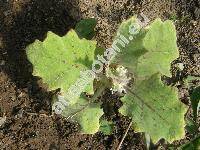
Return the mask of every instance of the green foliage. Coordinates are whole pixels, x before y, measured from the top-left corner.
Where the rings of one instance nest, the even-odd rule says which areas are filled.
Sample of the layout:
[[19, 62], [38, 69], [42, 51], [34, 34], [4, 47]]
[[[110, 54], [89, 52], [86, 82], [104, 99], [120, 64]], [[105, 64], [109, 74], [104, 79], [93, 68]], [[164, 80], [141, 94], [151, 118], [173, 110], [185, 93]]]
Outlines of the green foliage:
[[91, 103], [93, 104], [88, 103], [88, 102], [85, 98], [81, 97], [80, 97], [76, 103], [71, 105], [67, 106], [62, 113], [62, 117], [63, 116], [73, 121], [77, 121], [80, 124], [81, 128], [81, 132], [85, 134], [93, 134], [97, 132], [98, 132], [100, 126], [99, 122], [99, 118], [103, 115], [103, 111], [100, 107], [100, 104], [96, 103]]
[[195, 86], [194, 82], [200, 82], [200, 77], [190, 76], [186, 76], [188, 77], [184, 79], [185, 82], [189, 89], [196, 87]]
[[[29, 60], [33, 65], [33, 75], [38, 76], [42, 78], [43, 82], [48, 84], [49, 90], [53, 90], [61, 88], [61, 93], [64, 93], [80, 76], [80, 72], [86, 70], [90, 68], [94, 59], [94, 53], [96, 46], [96, 41], [89, 41], [84, 39], [80, 40], [75, 31], [71, 30], [65, 36], [61, 37], [51, 32], [47, 32], [47, 38], [42, 42], [37, 40], [32, 44], [27, 47], [27, 55]], [[90, 92], [92, 88], [92, 82], [89, 86], [90, 86]]]
[[[49, 90], [54, 90], [60, 88], [63, 95], [67, 98], [65, 99], [69, 104], [65, 109], [63, 113], [63, 116], [69, 117], [69, 113], [76, 113], [76, 111], [81, 111], [72, 118], [80, 123], [81, 127], [83, 133], [92, 134], [98, 131], [99, 127], [99, 119], [103, 113], [102, 109], [100, 109], [100, 104], [95, 104], [88, 105], [88, 100], [87, 102], [84, 98], [70, 99], [70, 104], [66, 99], [68, 99], [68, 95], [66, 95], [67, 91], [80, 77], [80, 73], [90, 68], [94, 59], [94, 54], [96, 47], [96, 41], [88, 41], [84, 39], [80, 40], [75, 31], [71, 30], [66, 36], [60, 37], [51, 32], [48, 32], [47, 37], [43, 42], [37, 40], [32, 44], [27, 47], [27, 55], [29, 60], [33, 65], [33, 75], [41, 77], [43, 80], [43, 82], [48, 84]], [[92, 92], [93, 86], [93, 82], [91, 82], [89, 86], [87, 91]], [[81, 110], [83, 105], [87, 105], [89, 106], [82, 110]]]
[[170, 142], [180, 139], [184, 137], [184, 128], [185, 124], [184, 119], [184, 115], [186, 112], [186, 108], [178, 99], [178, 93], [176, 88], [170, 87], [164, 85], [161, 80], [161, 76], [164, 75], [170, 76], [170, 63], [178, 57], [178, 53], [176, 41], [176, 34], [174, 25], [171, 21], [167, 21], [163, 22], [159, 19], [157, 19], [148, 27], [144, 29], [138, 27], [137, 23], [134, 18], [132, 18], [124, 23], [119, 27], [118, 33], [128, 36], [128, 27], [132, 24], [136, 24], [135, 27], [137, 27], [138, 31], [134, 36], [133, 40], [126, 47], [121, 49], [123, 51], [113, 59], [112, 63], [116, 63], [120, 62], [126, 67], [134, 74], [135, 80], [134, 78], [135, 83], [132, 87], [127, 89], [127, 93], [124, 98], [122, 98], [123, 105], [120, 109], [120, 111], [123, 115], [131, 117], [133, 119], [135, 130], [141, 132], [145, 132], [151, 136], [153, 142], [157, 142], [159, 139], [164, 138]]
[[[130, 71], [134, 70], [134, 71], [136, 70], [138, 58], [143, 55], [146, 51], [143, 46], [142, 41], [144, 38], [146, 32], [140, 28], [140, 27], [137, 23], [137, 21], [135, 17], [133, 17], [128, 20], [122, 23], [119, 28], [117, 32], [117, 36], [115, 38], [115, 42], [118, 38], [119, 40], [119, 35], [122, 35], [127, 38], [132, 37], [133, 39], [125, 46], [127, 47], [120, 47], [121, 52], [116, 55], [112, 60], [111, 63], [118, 64], [119, 64], [130, 69], [130, 68], [132, 69]], [[130, 35], [129, 30], [131, 29], [129, 29], [131, 25], [135, 28], [134, 32], [135, 32], [138, 34]]]
[[98, 132], [100, 126], [99, 122], [99, 118], [103, 115], [103, 111], [100, 107], [100, 104], [97, 103], [96, 105], [95, 103], [89, 104], [88, 102], [85, 98], [81, 97], [80, 97], [76, 103], [68, 106], [65, 108], [61, 115], [71, 120], [72, 121], [76, 121], [80, 124], [81, 128], [81, 132], [85, 134], [93, 134], [97, 132]]
[[[129, 28], [131, 24], [135, 26], [137, 34], [133, 35], [133, 40], [131, 40], [129, 44], [125, 47], [120, 47], [121, 51], [112, 61], [114, 63], [121, 63], [124, 67], [128, 67], [136, 76], [140, 77], [150, 76], [155, 73], [159, 72], [164, 75], [170, 76], [170, 63], [175, 59], [179, 57], [176, 41], [176, 31], [174, 26], [171, 21], [167, 21], [163, 22], [159, 19], [156, 19], [149, 27], [145, 29], [141, 28], [137, 22], [135, 17], [132, 18], [122, 23], [123, 24], [119, 27], [117, 35], [122, 34], [126, 37], [130, 37]], [[119, 38], [119, 36], [116, 36], [115, 40]]]
[[100, 47], [96, 47], [95, 54], [95, 58], [97, 61], [97, 58], [98, 60], [97, 55], [103, 55], [105, 50], [105, 49]]
[[84, 38], [90, 40], [94, 37], [95, 33], [94, 29], [97, 23], [96, 19], [92, 18], [88, 18], [90, 19], [86, 19], [82, 20], [78, 23], [77, 24], [75, 28], [75, 30], [79, 36], [80, 38]]
[[103, 119], [101, 120], [100, 121], [100, 126], [99, 130], [104, 134], [106, 135], [110, 135], [112, 133], [114, 126], [113, 122], [112, 121], [108, 121], [104, 119]]
[[192, 120], [193, 119], [187, 118], [186, 120], [186, 124], [187, 124], [185, 128], [186, 128], [187, 131], [191, 134], [196, 134], [198, 131], [198, 127], [197, 123]]
[[[47, 83], [49, 90], [54, 90], [60, 88], [63, 99], [67, 103], [61, 115], [73, 121], [77, 121], [80, 125], [82, 133], [89, 134], [93, 134], [100, 130], [107, 135], [112, 132], [113, 124], [104, 120], [99, 123], [99, 119], [103, 115], [103, 111], [100, 106], [100, 103], [96, 101], [105, 88], [110, 88], [110, 78], [113, 82], [113, 86], [117, 87], [117, 91], [121, 91], [126, 90], [127, 94], [122, 99], [123, 105], [119, 110], [123, 115], [131, 117], [134, 123], [135, 131], [142, 132], [147, 132], [155, 143], [160, 139], [164, 138], [170, 142], [180, 139], [184, 137], [184, 115], [186, 111], [186, 107], [178, 99], [178, 93], [176, 88], [164, 85], [161, 79], [161, 75], [171, 76], [170, 71], [170, 63], [175, 59], [179, 57], [176, 41], [176, 33], [174, 25], [171, 21], [162, 22], [160, 19], [156, 19], [151, 25], [145, 28], [140, 27], [135, 17], [133, 17], [122, 23], [117, 33], [115, 40], [117, 41], [122, 35], [130, 40], [126, 46], [120, 45], [121, 52], [117, 53], [116, 57], [112, 57], [110, 68], [106, 69], [109, 80], [103, 75], [99, 77], [99, 81], [104, 81], [106, 87], [97, 87], [93, 96], [87, 99], [83, 96], [83, 92], [93, 93], [93, 78], [87, 78], [90, 84], [82, 91], [82, 96], [75, 97], [74, 99], [70, 99], [70, 95], [69, 88], [82, 76], [81, 71], [89, 70], [92, 65], [93, 60], [96, 59], [95, 54], [102, 54], [104, 49], [96, 47], [96, 42], [85, 39], [92, 39], [94, 35], [94, 30], [96, 23], [96, 19], [86, 19], [77, 24], [75, 30], [68, 31], [67, 35], [60, 37], [48, 31], [47, 38], [42, 42], [37, 40], [32, 44], [27, 47], [27, 54], [28, 58], [33, 65], [33, 75], [41, 77], [44, 83]], [[128, 73], [132, 73], [134, 77], [134, 83], [132, 87], [127, 86], [131, 79]], [[111, 65], [117, 66], [113, 72]]]
[[179, 148], [179, 150], [199, 150], [200, 148], [200, 136], [197, 137], [184, 145]]
[[147, 52], [139, 58], [138, 63], [137, 75], [140, 77], [148, 76], [158, 72], [160, 72], [162, 75], [171, 76], [170, 69], [170, 65], [173, 60], [178, 58], [179, 56], [178, 50], [176, 42], [176, 32], [175, 27], [172, 22], [168, 20], [168, 21], [163, 22], [159, 19], [156, 19], [149, 27], [148, 31], [143, 41], [143, 44]]
[[77, 119], [80, 124], [82, 128], [82, 133], [89, 134], [96, 134], [94, 133], [98, 132], [100, 126], [99, 122], [99, 118], [103, 115], [103, 111], [104, 110], [100, 109], [100, 105], [95, 104], [91, 104], [88, 108], [83, 110], [82, 112], [77, 115]]
[[184, 115], [186, 111], [185, 106], [178, 101], [177, 90], [171, 87], [165, 86], [160, 79], [160, 74], [154, 74], [148, 79], [136, 82], [133, 88], [131, 88], [127, 95], [122, 99], [123, 105], [119, 110], [123, 115], [131, 117], [133, 119], [135, 130], [139, 132], [145, 132], [151, 136], [153, 142], [157, 142], [159, 139], [164, 138], [168, 141], [171, 142], [175, 140], [180, 139], [184, 137], [184, 125], [185, 127], [184, 119]]
[[169, 16], [170, 20], [174, 21], [178, 20], [178, 18], [177, 14], [173, 13], [171, 15], [170, 13], [170, 18]]
[[196, 87], [193, 91], [190, 97], [192, 106], [194, 119], [196, 120], [198, 113], [198, 108], [199, 110], [198, 105], [200, 101], [200, 86], [198, 87]]

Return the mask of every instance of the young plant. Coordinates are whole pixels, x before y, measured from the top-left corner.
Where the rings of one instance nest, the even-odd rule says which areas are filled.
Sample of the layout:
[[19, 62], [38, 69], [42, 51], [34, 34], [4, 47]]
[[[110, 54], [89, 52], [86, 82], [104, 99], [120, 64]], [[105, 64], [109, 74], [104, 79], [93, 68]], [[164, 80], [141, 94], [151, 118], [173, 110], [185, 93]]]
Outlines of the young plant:
[[191, 94], [190, 98], [193, 111], [194, 120], [196, 121], [197, 118], [200, 110], [200, 86], [195, 88], [194, 89]]
[[179, 147], [178, 150], [199, 150], [200, 148], [200, 136], [197, 136], [197, 137], [193, 139], [187, 143]]
[[[127, 93], [122, 99], [123, 105], [119, 110], [123, 115], [131, 117], [133, 119], [135, 131], [145, 132], [151, 136], [153, 142], [157, 142], [159, 139], [164, 138], [170, 142], [184, 137], [184, 125], [185, 127], [184, 115], [186, 112], [186, 107], [178, 99], [178, 92], [176, 88], [167, 86], [160, 80], [163, 75], [170, 76], [170, 65], [173, 60], [179, 57], [178, 52], [176, 41], [176, 33], [174, 25], [171, 21], [167, 21], [163, 22], [159, 19], [156, 19], [151, 25], [145, 28], [141, 28], [139, 33], [136, 35], [135, 39], [131, 41], [127, 47], [117, 56], [116, 56], [112, 62], [116, 63], [120, 63], [130, 71], [134, 76], [134, 84], [130, 87], [126, 87]], [[130, 23], [137, 22], [133, 19], [130, 19], [122, 24], [118, 30], [121, 34], [126, 35]]]
[[[79, 123], [81, 127], [81, 132], [87, 134], [93, 134], [99, 131], [100, 124], [99, 120], [103, 114], [98, 97], [101, 96], [105, 88], [110, 88], [113, 90], [125, 95], [122, 99], [123, 105], [119, 111], [122, 115], [130, 117], [133, 122], [133, 128], [139, 132], [147, 132], [155, 143], [160, 139], [163, 138], [170, 142], [183, 138], [185, 134], [184, 129], [185, 124], [184, 115], [187, 111], [186, 106], [179, 101], [177, 88], [168, 86], [163, 83], [161, 79], [162, 76], [171, 76], [170, 69], [171, 62], [179, 57], [176, 41], [176, 31], [172, 21], [167, 21], [163, 22], [157, 18], [153, 23], [142, 29], [135, 16], [122, 23], [118, 30], [111, 49], [107, 49], [104, 53], [104, 59], [101, 59], [104, 63], [106, 67], [103, 72], [99, 72], [94, 75], [89, 77], [83, 73], [93, 66], [96, 58], [94, 54], [98, 53], [95, 41], [90, 41], [85, 39], [91, 39], [90, 35], [94, 35], [93, 30], [86, 28], [93, 25], [82, 22], [78, 27], [78, 33], [71, 29], [65, 36], [60, 37], [49, 31], [47, 37], [43, 42], [37, 40], [32, 44], [27, 47], [27, 54], [28, 58], [33, 65], [33, 75], [41, 77], [44, 83], [48, 84], [49, 90], [54, 90], [60, 88], [60, 92], [54, 100], [60, 102], [62, 111], [61, 115]], [[84, 78], [88, 84], [81, 85], [75, 84], [75, 91], [69, 90], [79, 78]], [[93, 89], [94, 80], [98, 82]], [[92, 20], [88, 23], [95, 24]], [[87, 92], [90, 96], [86, 97]], [[103, 58], [98, 55], [97, 58]], [[92, 74], [90, 69], [89, 73]], [[79, 29], [83, 27], [84, 29]]]

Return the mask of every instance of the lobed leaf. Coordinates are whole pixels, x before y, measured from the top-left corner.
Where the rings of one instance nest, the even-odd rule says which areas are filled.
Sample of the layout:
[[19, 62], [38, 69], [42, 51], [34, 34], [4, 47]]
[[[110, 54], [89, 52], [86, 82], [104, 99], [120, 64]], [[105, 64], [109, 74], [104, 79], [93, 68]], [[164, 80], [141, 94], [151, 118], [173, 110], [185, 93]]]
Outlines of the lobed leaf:
[[[159, 19], [157, 19], [149, 26], [145, 28], [140, 27], [137, 21], [136, 17], [133, 17], [128, 20], [122, 23], [119, 28], [115, 40], [116, 41], [120, 39], [120, 35], [122, 35], [129, 40], [128, 44], [123, 47], [118, 44], [119, 49], [120, 48], [121, 52], [117, 53], [116, 57], [112, 61], [112, 63], [119, 63], [126, 67], [139, 78], [150, 76], [158, 72], [159, 72], [163, 75], [170, 76], [170, 65], [173, 60], [179, 57], [178, 49], [176, 42], [176, 32], [175, 27], [171, 21], [167, 21], [163, 22]], [[134, 33], [130, 32], [130, 26], [135, 29]]]
[[178, 99], [178, 93], [176, 89], [172, 87], [165, 86], [160, 79], [160, 74], [154, 74], [149, 78], [145, 80], [137, 82], [134, 87], [130, 89], [127, 95], [122, 99], [123, 105], [120, 109], [120, 111], [123, 115], [131, 117], [135, 123], [135, 130], [139, 132], [144, 132], [150, 135], [153, 141], [153, 142], [157, 142], [159, 139], [164, 138], [170, 142], [180, 139], [184, 137], [184, 128], [185, 124], [184, 119], [184, 115], [187, 109]]
[[[43, 82], [48, 84], [49, 90], [54, 90], [60, 88], [62, 93], [66, 92], [70, 86], [74, 84], [79, 77], [80, 79], [80, 72], [86, 70], [90, 68], [94, 59], [94, 53], [96, 46], [96, 41], [89, 41], [85, 39], [80, 39], [74, 30], [70, 30], [65, 36], [61, 37], [51, 32], [47, 32], [47, 38], [43, 42], [38, 40], [37, 40], [32, 44], [27, 47], [27, 55], [29, 60], [33, 65], [33, 75], [38, 76], [42, 78]], [[92, 93], [92, 82], [89, 86]]]
[[[162, 75], [170, 76], [170, 63], [178, 57], [178, 51], [176, 41], [176, 33], [174, 25], [171, 21], [167, 21], [163, 22], [159, 19], [156, 19], [151, 25], [145, 28], [139, 27], [132, 40], [129, 41], [129, 44], [122, 48], [122, 52], [117, 55], [113, 60], [112, 63], [122, 63], [126, 67], [134, 74], [134, 80], [135, 82], [131, 88], [127, 88], [127, 93], [124, 98], [122, 98], [123, 105], [120, 109], [120, 113], [133, 119], [134, 123], [135, 130], [141, 132], [145, 132], [151, 136], [153, 142], [157, 142], [159, 139], [164, 138], [170, 142], [183, 138], [185, 134], [184, 129], [185, 124], [184, 117], [185, 112], [186, 114], [186, 109], [185, 105], [179, 102], [177, 89], [172, 87], [167, 86], [162, 83], [161, 78]], [[138, 26], [137, 22], [134, 17], [124, 22], [119, 28], [118, 33], [124, 35], [130, 36], [128, 30], [131, 24]], [[119, 34], [115, 37], [119, 37]]]
[[97, 132], [98, 132], [100, 125], [99, 120], [102, 115], [103, 115], [103, 111], [100, 107], [100, 104], [93, 103], [91, 104], [85, 99], [81, 97], [75, 104], [67, 106], [63, 112], [62, 111], [62, 116], [66, 116], [65, 117], [76, 121], [80, 124], [81, 128], [81, 132], [84, 134], [93, 134]]
[[[61, 92], [64, 97], [62, 100], [66, 101], [64, 109], [62, 115], [66, 117], [72, 117], [71, 119], [76, 121], [80, 124], [82, 133], [91, 134], [98, 132], [99, 128], [99, 118], [103, 115], [103, 111], [100, 107], [100, 104], [89, 104], [89, 102], [83, 98], [78, 96], [73, 97], [73, 93], [67, 90], [73, 87], [74, 92], [78, 92], [81, 85], [76, 85], [75, 83], [82, 80], [91, 81], [89, 85], [85, 89], [86, 93], [87, 92], [93, 93], [93, 78], [90, 78], [90, 76], [86, 75], [88, 71], [92, 65], [94, 59], [94, 55], [96, 47], [96, 41], [89, 41], [85, 39], [80, 39], [74, 30], [70, 30], [65, 36], [61, 37], [51, 32], [47, 32], [47, 38], [43, 42], [37, 40], [32, 44], [27, 47], [27, 55], [29, 60], [33, 65], [33, 75], [41, 77], [44, 83], [48, 85], [49, 90], [54, 90], [60, 88]], [[84, 32], [84, 36], [89, 35]], [[77, 28], [82, 26], [80, 23]], [[84, 92], [83, 90], [79, 93]]]

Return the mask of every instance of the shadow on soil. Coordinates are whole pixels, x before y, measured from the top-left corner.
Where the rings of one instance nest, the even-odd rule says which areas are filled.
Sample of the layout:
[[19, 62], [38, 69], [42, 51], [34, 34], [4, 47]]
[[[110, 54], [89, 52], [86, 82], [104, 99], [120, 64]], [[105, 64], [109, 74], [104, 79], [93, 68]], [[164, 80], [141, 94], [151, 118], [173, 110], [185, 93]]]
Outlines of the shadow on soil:
[[[65, 34], [71, 28], [73, 28], [77, 21], [71, 14], [73, 14], [72, 10], [79, 14], [79, 9], [75, 7], [76, 1], [70, 2], [65, 2], [57, 0], [32, 0], [25, 3], [23, 1], [18, 4], [6, 2], [0, 2], [0, 9], [1, 13], [0, 18], [1, 25], [0, 26], [0, 33], [3, 39], [3, 45], [4, 45], [2, 54], [5, 54], [3, 59], [6, 60], [6, 64], [4, 70], [12, 81], [14, 82], [19, 89], [28, 88], [29, 95], [33, 100], [33, 110], [39, 112], [42, 108], [47, 110], [51, 110], [50, 102], [48, 100], [51, 95], [38, 84], [38, 78], [32, 76], [32, 67], [27, 58], [25, 49], [27, 45], [33, 42], [37, 39], [42, 40], [45, 38], [47, 31], [52, 31], [57, 34], [61, 36]], [[19, 8], [20, 6], [20, 11], [14, 10], [13, 11], [13, 7]], [[2, 10], [6, 8], [8, 10]]]

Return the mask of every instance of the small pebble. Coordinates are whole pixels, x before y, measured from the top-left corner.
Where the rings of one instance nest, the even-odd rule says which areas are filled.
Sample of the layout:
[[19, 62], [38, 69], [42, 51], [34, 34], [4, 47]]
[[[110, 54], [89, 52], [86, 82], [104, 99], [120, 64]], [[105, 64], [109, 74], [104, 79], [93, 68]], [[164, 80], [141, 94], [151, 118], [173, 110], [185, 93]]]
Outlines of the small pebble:
[[0, 63], [0, 66], [4, 66], [5, 65], [5, 61], [3, 59]]
[[6, 117], [0, 117], [0, 126], [2, 126], [5, 122], [6, 121]]

